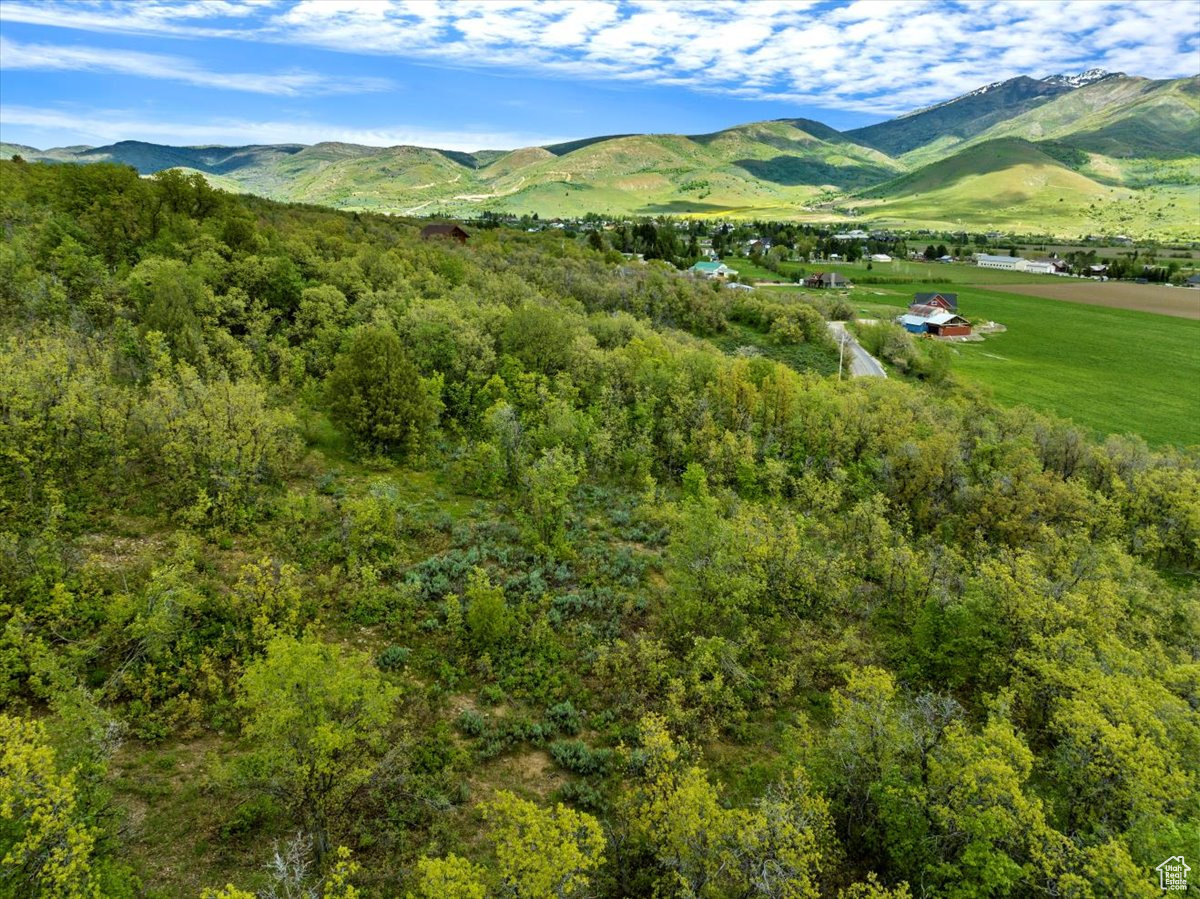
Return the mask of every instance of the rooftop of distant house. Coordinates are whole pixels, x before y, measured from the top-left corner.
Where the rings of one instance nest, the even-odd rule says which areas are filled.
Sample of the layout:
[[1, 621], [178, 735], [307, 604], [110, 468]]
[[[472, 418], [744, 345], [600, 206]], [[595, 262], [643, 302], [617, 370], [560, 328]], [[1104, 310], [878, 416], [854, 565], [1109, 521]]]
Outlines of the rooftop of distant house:
[[439, 223], [425, 226], [420, 232], [420, 236], [425, 239], [434, 238], [451, 238], [464, 243], [469, 237], [468, 233], [459, 226], [451, 223]]

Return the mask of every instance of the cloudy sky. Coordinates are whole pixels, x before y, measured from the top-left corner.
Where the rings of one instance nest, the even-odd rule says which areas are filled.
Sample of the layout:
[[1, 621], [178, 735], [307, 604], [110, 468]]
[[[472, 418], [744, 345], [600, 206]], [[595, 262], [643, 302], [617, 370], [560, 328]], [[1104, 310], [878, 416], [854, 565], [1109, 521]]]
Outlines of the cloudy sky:
[[656, 131], [699, 133], [761, 119], [807, 116], [841, 129], [868, 124], [1016, 75], [1042, 76], [1099, 67], [1158, 79], [1200, 74], [1200, 3], [1195, 0], [854, 0], [540, 0], [223, 0], [92, 2], [85, 0], [1, 0], [0, 5], [0, 141], [44, 147], [133, 139], [175, 144], [346, 141], [373, 145], [416, 144], [452, 149], [507, 148], [612, 133]]

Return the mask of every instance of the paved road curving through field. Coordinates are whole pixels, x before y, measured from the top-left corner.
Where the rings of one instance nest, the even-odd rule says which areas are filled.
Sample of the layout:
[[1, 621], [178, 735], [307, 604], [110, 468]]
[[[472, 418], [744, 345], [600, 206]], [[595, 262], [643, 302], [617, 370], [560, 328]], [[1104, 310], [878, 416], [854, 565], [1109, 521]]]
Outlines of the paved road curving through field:
[[850, 332], [845, 327], [845, 322], [831, 321], [826, 324], [835, 341], [844, 341], [850, 377], [887, 377], [886, 372], [879, 361], [865, 351]]

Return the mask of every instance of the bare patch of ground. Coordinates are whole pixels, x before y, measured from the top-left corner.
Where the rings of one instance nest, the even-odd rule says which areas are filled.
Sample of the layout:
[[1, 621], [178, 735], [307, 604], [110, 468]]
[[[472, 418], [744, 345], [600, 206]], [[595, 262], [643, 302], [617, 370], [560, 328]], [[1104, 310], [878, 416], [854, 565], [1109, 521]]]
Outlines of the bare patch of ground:
[[1083, 281], [1079, 282], [1012, 285], [990, 284], [980, 286], [988, 290], [1079, 303], [1132, 310], [1192, 319], [1200, 319], [1200, 290], [1179, 287], [1173, 288], [1158, 284]]
[[491, 799], [497, 789], [507, 789], [528, 797], [537, 796], [543, 801], [566, 782], [567, 777], [556, 765], [548, 752], [540, 749], [502, 757], [487, 765], [486, 772], [470, 779], [472, 795], [480, 801]]
[[108, 534], [97, 533], [85, 535], [78, 542], [90, 564], [107, 571], [125, 570], [133, 567], [149, 557], [159, 557], [164, 554], [165, 541], [161, 535], [138, 537], [125, 537]]

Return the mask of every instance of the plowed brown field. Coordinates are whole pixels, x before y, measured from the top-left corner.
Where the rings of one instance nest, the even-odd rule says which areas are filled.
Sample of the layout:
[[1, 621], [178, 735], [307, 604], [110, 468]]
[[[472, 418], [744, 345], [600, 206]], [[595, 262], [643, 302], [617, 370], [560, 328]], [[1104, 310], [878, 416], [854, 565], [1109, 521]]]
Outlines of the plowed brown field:
[[1087, 304], [1140, 311], [1200, 320], [1200, 290], [1180, 287], [1172, 288], [1157, 284], [1143, 284], [1115, 282], [1073, 281], [1059, 284], [1049, 283], [1018, 285], [986, 284], [988, 290]]

